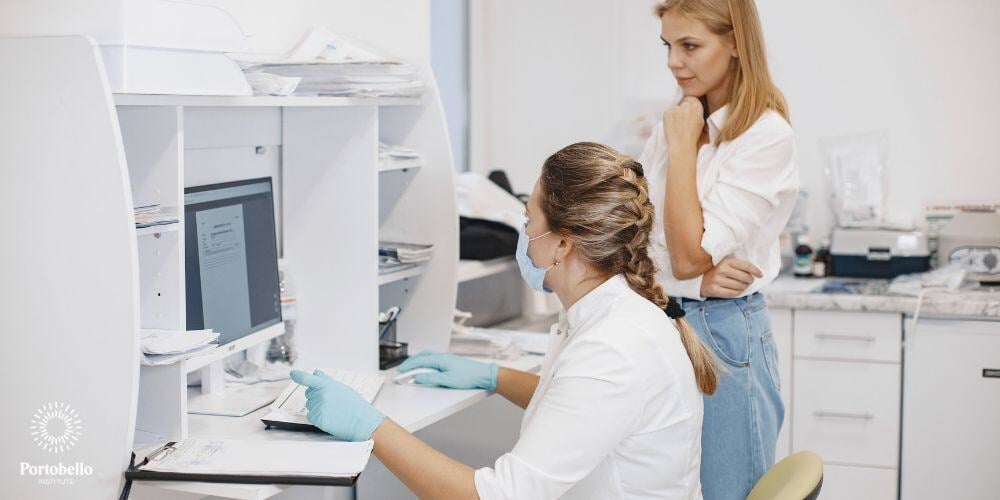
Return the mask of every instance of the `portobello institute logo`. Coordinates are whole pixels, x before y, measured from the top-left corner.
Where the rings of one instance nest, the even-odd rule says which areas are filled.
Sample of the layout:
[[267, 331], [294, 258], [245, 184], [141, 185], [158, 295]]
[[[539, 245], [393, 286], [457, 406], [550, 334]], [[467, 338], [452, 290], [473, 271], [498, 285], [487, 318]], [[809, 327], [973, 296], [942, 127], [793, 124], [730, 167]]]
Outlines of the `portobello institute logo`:
[[66, 403], [51, 402], [45, 404], [35, 412], [32, 418], [30, 427], [32, 438], [36, 444], [44, 450], [51, 453], [61, 453], [70, 449], [78, 442], [82, 431], [81, 421], [76, 411]]

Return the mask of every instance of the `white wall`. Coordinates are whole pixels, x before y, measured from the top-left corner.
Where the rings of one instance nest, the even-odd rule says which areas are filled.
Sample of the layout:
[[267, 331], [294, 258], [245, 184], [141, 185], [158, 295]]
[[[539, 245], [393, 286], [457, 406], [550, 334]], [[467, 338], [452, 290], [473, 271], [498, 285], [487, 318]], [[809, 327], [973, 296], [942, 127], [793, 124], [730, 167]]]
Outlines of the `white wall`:
[[250, 39], [250, 51], [264, 53], [281, 54], [291, 49], [310, 28], [325, 27], [335, 32], [354, 36], [402, 58], [425, 64], [430, 61], [430, 15], [429, 0], [284, 0], [280, 1], [260, 0], [198, 0], [202, 3], [220, 6], [234, 15]]
[[804, 187], [810, 191], [809, 221], [815, 236], [833, 224], [827, 201], [826, 181], [818, 141], [820, 137], [887, 128], [890, 140], [888, 214], [905, 222], [921, 222], [924, 202], [935, 200], [968, 200], [999, 199], [1000, 163], [988, 148], [995, 140], [1000, 103], [1000, 2], [985, 0], [958, 0], [946, 3], [923, 0], [844, 0], [836, 3], [768, 0], [759, 2], [774, 74], [789, 100], [799, 148], [798, 158]]
[[604, 0], [548, 0], [544, 2], [521, 0], [486, 0], [472, 3], [471, 20], [472, 65], [471, 170], [483, 172], [498, 168], [507, 169], [516, 190], [530, 192], [543, 160], [559, 148], [580, 140], [607, 140], [633, 110], [654, 110], [666, 103], [676, 87], [665, 66], [665, 52], [658, 40], [658, 22], [652, 15], [652, 1], [611, 2]]
[[[1000, 2], [985, 0], [958, 0], [946, 3], [923, 0], [848, 0], [837, 2], [803, 2], [799, 0], [758, 0], [773, 74], [789, 100], [798, 141], [798, 157], [804, 189], [810, 193], [808, 219], [814, 237], [825, 235], [833, 223], [827, 200], [826, 180], [818, 142], [822, 137], [887, 128], [890, 138], [889, 215], [908, 222], [921, 222], [924, 201], [997, 199], [1000, 165], [989, 153], [1000, 109]], [[659, 23], [650, 13], [652, 1], [612, 2], [597, 0], [561, 0], [538, 2], [523, 0], [486, 0], [473, 13], [473, 104], [473, 171], [501, 167], [510, 170], [517, 189], [529, 190], [543, 159], [557, 148], [578, 140], [597, 139], [628, 149], [632, 148], [617, 125], [642, 111], [657, 112], [676, 88], [665, 66], [666, 50], [658, 42]]]

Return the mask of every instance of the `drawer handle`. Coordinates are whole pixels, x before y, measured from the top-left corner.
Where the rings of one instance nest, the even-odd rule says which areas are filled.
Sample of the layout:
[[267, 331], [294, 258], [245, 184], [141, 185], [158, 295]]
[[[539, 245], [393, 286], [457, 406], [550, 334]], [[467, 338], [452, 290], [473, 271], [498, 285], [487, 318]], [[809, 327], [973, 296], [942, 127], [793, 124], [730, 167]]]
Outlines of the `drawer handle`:
[[868, 412], [862, 413], [841, 412], [835, 411], [830, 411], [818, 410], [813, 412], [814, 416], [822, 418], [828, 417], [835, 418], [839, 418], [863, 420], [874, 420], [874, 415]]
[[830, 334], [818, 333], [814, 336], [820, 340], [827, 340], [850, 341], [863, 342], [868, 343], [873, 342], [877, 339], [871, 336], [846, 335], [844, 334]]

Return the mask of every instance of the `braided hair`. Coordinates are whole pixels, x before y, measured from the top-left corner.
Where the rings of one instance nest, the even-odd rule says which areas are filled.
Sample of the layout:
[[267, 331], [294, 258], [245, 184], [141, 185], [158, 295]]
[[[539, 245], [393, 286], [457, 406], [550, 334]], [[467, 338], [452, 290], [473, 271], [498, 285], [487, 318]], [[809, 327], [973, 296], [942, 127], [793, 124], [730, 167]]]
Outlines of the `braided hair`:
[[608, 276], [623, 274], [630, 288], [663, 310], [675, 321], [693, 366], [700, 390], [706, 394], [714, 393], [717, 383], [717, 361], [683, 317], [683, 310], [677, 302], [667, 297], [656, 279], [657, 268], [649, 255], [649, 238], [655, 219], [655, 210], [649, 198], [648, 186], [641, 163], [607, 146], [590, 142], [579, 142], [559, 150], [544, 162], [541, 177], [541, 206], [550, 229], [573, 241], [581, 257]]

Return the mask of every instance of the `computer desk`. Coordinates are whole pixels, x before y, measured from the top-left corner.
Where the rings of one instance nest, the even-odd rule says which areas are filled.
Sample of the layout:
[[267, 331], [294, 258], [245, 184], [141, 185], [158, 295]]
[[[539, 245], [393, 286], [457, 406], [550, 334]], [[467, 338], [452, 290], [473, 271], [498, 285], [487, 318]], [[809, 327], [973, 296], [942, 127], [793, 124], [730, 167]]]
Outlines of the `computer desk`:
[[[415, 432], [496, 395], [486, 390], [459, 390], [408, 384], [402, 385], [392, 382], [399, 372], [394, 368], [380, 372], [386, 376], [386, 381], [374, 402], [375, 407], [392, 420], [410, 432]], [[327, 434], [271, 429], [266, 429], [260, 419], [271, 410], [268, 406], [242, 417], [233, 417], [189, 414], [189, 437], [223, 439], [291, 441], [314, 441], [335, 440]], [[184, 482], [173, 482], [168, 486], [161, 482], [136, 481], [132, 488], [154, 487], [183, 492], [246, 500], [264, 500], [283, 491], [289, 486]], [[532, 373], [538, 373], [543, 357], [536, 355], [525, 355], [514, 361], [478, 360], [496, 362], [502, 366]], [[276, 395], [289, 381], [267, 382], [273, 385]]]

